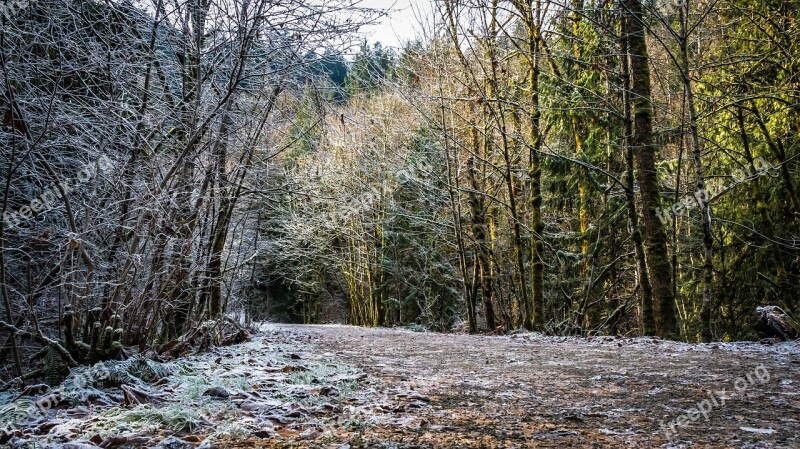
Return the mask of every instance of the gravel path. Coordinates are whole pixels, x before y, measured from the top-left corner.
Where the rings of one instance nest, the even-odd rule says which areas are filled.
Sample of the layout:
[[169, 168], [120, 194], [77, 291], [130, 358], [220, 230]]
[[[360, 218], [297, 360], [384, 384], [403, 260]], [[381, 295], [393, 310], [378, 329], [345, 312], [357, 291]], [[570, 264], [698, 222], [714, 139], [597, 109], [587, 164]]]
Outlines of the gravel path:
[[263, 328], [270, 341], [295, 348], [314, 360], [353, 365], [368, 374], [367, 389], [348, 413], [364, 418], [355, 440], [339, 447], [453, 448], [596, 447], [800, 448], [800, 351], [795, 343], [766, 346], [754, 343], [695, 345], [640, 339], [595, 338], [591, 339], [545, 337], [531, 333], [504, 337], [423, 333], [390, 329], [372, 329], [338, 326], [267, 325]]

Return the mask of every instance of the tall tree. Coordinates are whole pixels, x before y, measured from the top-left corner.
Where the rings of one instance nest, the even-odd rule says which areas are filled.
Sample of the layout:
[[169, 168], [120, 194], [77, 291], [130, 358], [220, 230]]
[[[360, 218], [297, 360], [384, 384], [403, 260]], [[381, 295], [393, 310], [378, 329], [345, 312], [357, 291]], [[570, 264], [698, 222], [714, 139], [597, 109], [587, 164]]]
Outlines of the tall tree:
[[657, 148], [654, 143], [653, 130], [653, 112], [649, 61], [645, 22], [641, 0], [621, 0], [621, 6], [625, 20], [625, 32], [628, 45], [631, 76], [631, 88], [634, 128], [630, 143], [634, 151], [634, 157], [641, 198], [641, 213], [644, 230], [645, 250], [647, 266], [653, 288], [655, 323], [656, 332], [659, 336], [677, 339], [680, 335], [677, 321], [675, 301], [672, 289], [672, 273], [667, 244], [666, 232], [655, 212], [661, 208], [661, 191], [656, 166]]

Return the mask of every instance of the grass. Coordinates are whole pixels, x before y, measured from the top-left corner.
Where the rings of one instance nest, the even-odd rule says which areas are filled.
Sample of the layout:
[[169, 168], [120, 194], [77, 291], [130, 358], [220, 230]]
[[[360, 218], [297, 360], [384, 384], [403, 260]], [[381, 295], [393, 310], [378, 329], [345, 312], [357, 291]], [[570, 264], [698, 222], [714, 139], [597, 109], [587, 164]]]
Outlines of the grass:
[[[140, 364], [122, 363], [111, 365], [110, 370], [136, 374], [149, 380], [169, 375], [169, 381], [162, 387], [147, 386], [145, 381], [142, 386], [155, 392], [167, 392], [163, 404], [144, 404], [126, 408], [119, 407], [97, 408], [89, 420], [76, 420], [71, 438], [82, 440], [98, 435], [104, 438], [114, 435], [173, 433], [207, 433], [212, 440], [243, 440], [253, 436], [254, 427], [241, 421], [242, 413], [234, 401], [202, 396], [209, 388], [222, 387], [232, 393], [252, 391], [262, 386], [250, 357], [258, 358], [259, 365], [276, 366], [295, 366], [298, 362], [276, 351], [272, 344], [267, 350], [259, 341], [241, 345], [236, 356], [223, 353], [224, 363], [213, 361], [220, 356], [214, 354], [192, 357], [170, 364]], [[359, 372], [347, 365], [318, 363], [303, 361], [306, 371], [296, 371], [274, 375], [275, 382], [269, 381], [260, 393], [287, 403], [314, 407], [338, 402], [355, 394], [357, 383], [355, 377]], [[0, 422], [13, 417], [25, 404], [25, 398], [9, 406], [3, 404], [11, 399], [10, 393], [0, 393]], [[360, 429], [369, 426], [368, 422], [355, 418], [347, 427]], [[319, 388], [334, 386], [339, 394], [316, 394]], [[63, 424], [72, 424], [73, 418]]]
[[156, 430], [164, 428], [179, 432], [185, 431], [192, 432], [200, 428], [203, 424], [204, 420], [198, 412], [191, 407], [187, 407], [182, 404], [172, 404], [165, 407], [160, 407], [156, 408], [149, 404], [145, 404], [136, 407], [126, 413], [122, 413], [122, 419], [126, 422], [135, 425]]
[[217, 426], [215, 432], [209, 436], [213, 439], [222, 439], [226, 438], [237, 439], [243, 439], [248, 437], [252, 434], [252, 430], [250, 428], [234, 422], [235, 423], [227, 423]]

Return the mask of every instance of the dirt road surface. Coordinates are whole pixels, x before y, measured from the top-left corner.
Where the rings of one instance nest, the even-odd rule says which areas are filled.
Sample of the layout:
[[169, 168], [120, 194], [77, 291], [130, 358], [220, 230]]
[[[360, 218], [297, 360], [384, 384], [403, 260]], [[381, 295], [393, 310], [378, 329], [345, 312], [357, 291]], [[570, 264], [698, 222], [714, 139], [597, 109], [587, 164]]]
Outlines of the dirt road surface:
[[694, 345], [645, 339], [594, 338], [588, 339], [549, 337], [533, 334], [500, 337], [410, 332], [406, 330], [370, 329], [341, 326], [269, 325], [264, 327], [268, 340], [294, 349], [319, 362], [347, 363], [366, 373], [365, 387], [348, 411], [351, 441], [328, 447], [434, 448], [688, 447], [697, 448], [800, 448], [800, 354], [795, 342], [769, 346], [753, 343]]

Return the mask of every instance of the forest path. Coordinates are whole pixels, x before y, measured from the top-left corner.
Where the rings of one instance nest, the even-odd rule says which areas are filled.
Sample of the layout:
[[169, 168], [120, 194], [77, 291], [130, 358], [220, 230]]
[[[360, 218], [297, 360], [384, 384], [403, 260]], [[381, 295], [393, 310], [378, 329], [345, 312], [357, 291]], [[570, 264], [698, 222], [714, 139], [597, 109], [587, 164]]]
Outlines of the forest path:
[[[512, 448], [523, 447], [686, 447], [799, 448], [800, 442], [800, 355], [794, 342], [769, 347], [753, 343], [694, 345], [642, 339], [597, 338], [593, 339], [562, 338], [528, 334], [503, 337], [425, 333], [391, 329], [373, 329], [342, 326], [309, 326], [268, 324], [263, 327], [269, 341], [293, 348], [315, 362], [344, 363], [364, 371], [371, 387], [349, 411], [364, 417], [355, 441], [338, 447]], [[692, 412], [700, 407], [708, 419]], [[672, 435], [667, 434], [672, 423], [678, 423]]]

